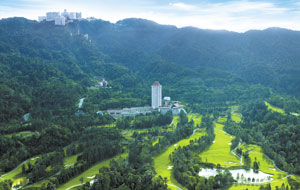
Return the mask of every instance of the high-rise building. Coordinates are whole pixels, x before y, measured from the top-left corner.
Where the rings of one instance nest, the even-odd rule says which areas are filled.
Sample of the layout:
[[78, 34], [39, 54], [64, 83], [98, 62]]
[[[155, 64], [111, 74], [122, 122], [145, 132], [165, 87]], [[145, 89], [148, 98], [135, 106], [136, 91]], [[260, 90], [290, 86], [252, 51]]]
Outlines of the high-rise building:
[[152, 86], [152, 107], [153, 109], [158, 108], [161, 106], [162, 106], [162, 87], [158, 81], [155, 81], [153, 85]]

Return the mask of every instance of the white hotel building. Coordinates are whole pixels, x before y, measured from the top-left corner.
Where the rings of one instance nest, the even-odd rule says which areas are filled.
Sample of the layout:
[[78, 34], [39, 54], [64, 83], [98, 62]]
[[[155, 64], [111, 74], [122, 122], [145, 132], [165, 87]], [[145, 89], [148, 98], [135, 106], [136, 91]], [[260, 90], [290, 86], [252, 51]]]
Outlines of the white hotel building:
[[151, 104], [153, 109], [160, 108], [158, 107], [162, 106], [162, 87], [158, 81], [155, 81], [153, 85], [152, 86], [152, 104]]
[[46, 21], [54, 21], [54, 24], [57, 25], [61, 25], [63, 26], [70, 22], [73, 22], [75, 20], [81, 20], [82, 18], [81, 12], [67, 12], [66, 8], [62, 13], [59, 12], [48, 12], [47, 11], [46, 16], [39, 16], [38, 19], [39, 22]]

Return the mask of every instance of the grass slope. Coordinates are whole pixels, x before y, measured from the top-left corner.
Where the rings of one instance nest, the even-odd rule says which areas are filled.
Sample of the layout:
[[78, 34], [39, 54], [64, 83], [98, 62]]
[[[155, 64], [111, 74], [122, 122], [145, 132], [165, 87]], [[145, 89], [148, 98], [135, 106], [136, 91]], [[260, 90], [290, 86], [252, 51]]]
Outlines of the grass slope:
[[234, 122], [239, 123], [241, 122], [242, 118], [241, 119], [241, 115], [242, 114], [238, 113], [235, 112], [231, 114], [231, 118]]
[[[156, 173], [157, 171], [157, 176], [167, 177], [168, 178], [168, 182], [166, 183], [171, 184], [170, 186], [169, 184], [169, 188], [173, 190], [177, 190], [177, 188], [171, 185], [174, 185], [184, 189], [175, 179], [172, 175], [172, 170], [167, 168], [170, 166], [172, 166], [172, 164], [169, 159], [169, 154], [171, 154], [177, 147], [182, 146], [180, 147], [186, 146], [190, 144], [190, 140], [192, 140], [200, 138], [200, 137], [205, 135], [205, 133], [203, 131], [197, 130], [194, 135], [192, 135], [188, 138], [182, 140], [172, 145], [165, 151], [154, 158], [154, 166]], [[194, 120], [194, 122], [196, 118], [199, 125], [200, 125], [201, 121], [201, 117], [200, 116], [196, 117], [194, 114], [194, 116], [188, 115], [189, 118], [195, 118]]]
[[26, 185], [27, 181], [26, 177], [23, 177], [19, 178], [13, 181], [12, 186], [13, 187], [18, 185], [22, 186]]
[[21, 131], [23, 132], [19, 132], [6, 135], [4, 136], [9, 137], [16, 136], [25, 138], [30, 137], [33, 135], [37, 135], [38, 137], [39, 133], [40, 132], [25, 131]]
[[268, 110], [270, 110], [283, 114], [285, 114], [285, 111], [283, 109], [273, 106], [267, 102], [265, 102], [265, 104], [268, 108]]
[[72, 186], [80, 184], [80, 178], [83, 177], [84, 179], [84, 183], [88, 182], [86, 181], [90, 181], [93, 179], [92, 177], [99, 173], [99, 169], [106, 166], [108, 167], [111, 160], [114, 159], [124, 158], [128, 156], [128, 153], [124, 153], [122, 154], [121, 154], [109, 159], [107, 159], [98, 163], [94, 165], [90, 168], [79, 175], [73, 178], [66, 183], [58, 187], [57, 190], [64, 190]]
[[[223, 130], [224, 125], [217, 123], [215, 123], [215, 140], [213, 144], [209, 147], [209, 149], [200, 154], [201, 159], [205, 162], [217, 164], [219, 164], [223, 167], [238, 166], [240, 166], [240, 160], [230, 152], [230, 144], [233, 139], [233, 137], [225, 133]], [[222, 119], [218, 121], [224, 122], [223, 121], [225, 120], [223, 119]]]
[[73, 156], [65, 157], [64, 160], [64, 165], [65, 167], [76, 163], [77, 159], [77, 157], [82, 153], [74, 155]]
[[[188, 121], [190, 122], [192, 119], [194, 122], [194, 127], [195, 127], [199, 126], [200, 128], [202, 116], [197, 114], [188, 114]], [[174, 117], [178, 117], [180, 116], [176, 116]]]
[[[266, 157], [263, 153], [263, 151], [261, 147], [256, 145], [248, 145], [244, 143], [239, 147], [243, 149], [243, 152], [249, 150], [249, 155], [251, 159], [251, 166], [253, 166], [253, 162], [254, 162], [256, 157], [257, 161], [261, 164], [259, 170], [265, 173], [272, 174], [273, 174], [273, 180], [270, 182], [272, 189], [276, 189], [276, 185], [277, 186], [281, 187], [282, 183], [287, 184], [288, 184], [288, 180], [287, 178], [288, 174], [285, 173], [275, 169], [273, 162]], [[257, 185], [235, 184], [229, 189], [232, 190], [237, 190], [244, 189], [248, 188], [248, 190], [258, 190], [260, 186], [261, 185]]]
[[31, 163], [33, 166], [33, 164], [38, 157], [33, 157], [35, 158], [31, 158], [23, 162], [14, 169], [9, 172], [4, 174], [0, 177], [0, 181], [4, 180], [8, 180], [11, 179], [13, 181], [19, 177], [22, 173], [22, 166], [23, 164], [28, 165], [26, 164]]
[[172, 125], [177, 126], [177, 125], [179, 122], [179, 116], [173, 116], [173, 120]]
[[[215, 142], [209, 149], [201, 154], [200, 155], [203, 160], [207, 159], [207, 163], [208, 162], [216, 164], [220, 163], [219, 164], [224, 167], [233, 166], [239, 166], [239, 159], [230, 153], [230, 143], [232, 139], [229, 135], [224, 132], [222, 123], [226, 122], [226, 118], [221, 118], [216, 122], [215, 133], [216, 135]], [[272, 189], [276, 189], [276, 185], [277, 186], [281, 187], [282, 183], [288, 184], [288, 180], [287, 178], [288, 174], [275, 169], [273, 162], [266, 157], [263, 153], [263, 151], [261, 147], [257, 145], [250, 145], [243, 143], [240, 147], [244, 152], [249, 150], [249, 155], [251, 159], [251, 166], [253, 166], [253, 162], [257, 159], [260, 164], [259, 170], [265, 173], [272, 174], [274, 179], [269, 183], [271, 183]], [[235, 184], [228, 190], [242, 190], [246, 189], [251, 190], [259, 190], [260, 184], [255, 185], [253, 184]], [[230, 162], [235, 162], [238, 164], [233, 164]]]

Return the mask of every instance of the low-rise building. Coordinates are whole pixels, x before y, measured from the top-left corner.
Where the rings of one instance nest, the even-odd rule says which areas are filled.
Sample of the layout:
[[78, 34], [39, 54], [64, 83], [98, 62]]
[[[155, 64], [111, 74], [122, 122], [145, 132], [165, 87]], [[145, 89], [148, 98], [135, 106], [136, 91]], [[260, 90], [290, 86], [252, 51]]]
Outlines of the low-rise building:
[[153, 111], [151, 107], [146, 106], [144, 107], [134, 107], [130, 108], [116, 109], [111, 109], [107, 110], [107, 113], [114, 117], [134, 117], [138, 115], [145, 115], [152, 112]]
[[181, 106], [177, 106], [179, 107], [173, 107], [172, 110], [173, 115], [180, 115], [180, 112], [183, 111], [186, 113], [185, 109]]
[[159, 107], [159, 112], [163, 114], [165, 114], [169, 111], [172, 111], [172, 114], [175, 115], [180, 115], [180, 112], [183, 111], [186, 113], [185, 109], [181, 106], [173, 105], [171, 106], [165, 106]]

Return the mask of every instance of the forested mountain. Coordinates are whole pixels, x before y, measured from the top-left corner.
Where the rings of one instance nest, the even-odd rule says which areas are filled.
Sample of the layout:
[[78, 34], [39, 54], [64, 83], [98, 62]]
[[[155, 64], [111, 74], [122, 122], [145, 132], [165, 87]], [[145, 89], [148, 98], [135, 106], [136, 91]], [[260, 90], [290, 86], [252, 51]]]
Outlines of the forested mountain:
[[125, 19], [114, 24], [98, 20], [90, 22], [82, 22], [77, 25], [83, 33], [87, 33], [90, 37], [103, 52], [108, 54], [112, 60], [125, 64], [129, 67], [135, 69], [139, 69], [148, 62], [140, 59], [150, 60], [145, 54], [159, 56], [165, 60], [169, 61], [188, 68], [207, 67], [225, 70], [238, 75], [251, 83], [267, 85], [280, 91], [299, 95], [300, 91], [299, 86], [300, 75], [299, 65], [300, 32], [277, 28], [271, 28], [261, 31], [249, 31], [245, 33], [238, 33], [226, 31], [203, 30], [191, 27], [179, 28], [171, 26], [160, 25], [147, 20], [137, 19]]
[[[270, 87], [281, 93], [296, 95], [300, 94], [299, 84], [300, 82], [299, 57], [300, 32], [276, 28], [272, 28], [262, 31], [251, 31], [244, 33], [239, 33], [224, 31], [203, 30], [191, 27], [179, 28], [172, 26], [160, 25], [151, 21], [140, 19], [127, 19], [120, 21], [115, 24], [100, 20], [89, 21], [85, 20], [73, 22], [64, 27], [55, 26], [50, 22], [44, 22], [40, 23], [22, 18], [8, 18], [0, 21], [1, 96], [2, 105], [1, 122], [25, 113], [44, 108], [54, 110], [54, 102], [60, 102], [58, 106], [71, 108], [76, 100], [87, 91], [87, 87], [92, 85], [101, 78], [107, 78], [118, 90], [134, 92], [135, 97], [144, 97], [147, 103], [150, 104], [149, 89], [145, 87], [150, 85], [156, 79], [166, 85], [164, 94], [189, 102], [192, 98], [196, 98], [197, 103], [236, 101], [244, 98], [253, 92], [252, 98], [269, 96], [270, 92], [266, 87]], [[64, 91], [54, 93], [56, 88], [64, 89]], [[61, 114], [57, 109], [50, 114]], [[264, 86], [251, 86], [260, 84]], [[60, 99], [53, 98], [57, 95]], [[84, 35], [88, 34], [88, 40]], [[209, 96], [212, 92], [215, 96]]]
[[[230, 173], [226, 171], [206, 180], [198, 175], [200, 167], [215, 167], [214, 163], [205, 163], [198, 155], [211, 146], [215, 138], [214, 126], [221, 114], [226, 121], [224, 130], [237, 137], [231, 141], [236, 146], [240, 141], [261, 146], [265, 153], [282, 169], [294, 174], [300, 174], [299, 161], [297, 151], [299, 131], [300, 95], [300, 32], [277, 28], [241, 33], [226, 31], [204, 30], [191, 27], [179, 28], [141, 19], [127, 19], [112, 23], [101, 20], [76, 20], [64, 26], [56, 26], [51, 22], [38, 22], [21, 18], [0, 19], [0, 179], [7, 177], [5, 173], [11, 171], [20, 171], [13, 178], [24, 177], [28, 179], [27, 189], [54, 189], [76, 178], [93, 165], [106, 159], [119, 158], [100, 170], [100, 176], [96, 174], [94, 184], [86, 183], [81, 189], [168, 189], [167, 178], [158, 177], [153, 167], [153, 155], [159, 155], [169, 147], [174, 148], [173, 144], [192, 136], [202, 134], [196, 139], [189, 141], [189, 145], [176, 149], [167, 157], [174, 165], [173, 175], [180, 184], [191, 189], [212, 189], [228, 187], [235, 183]], [[182, 102], [189, 115], [182, 111], [177, 119], [170, 113], [163, 115], [158, 113], [117, 120], [103, 110], [113, 108], [121, 108], [151, 105], [151, 85], [158, 80], [163, 86], [163, 95]], [[275, 113], [269, 110], [265, 101], [280, 108], [281, 113]], [[0, 188], [10, 189], [12, 181], [6, 180], [0, 183]], [[241, 122], [236, 122], [230, 119], [235, 110], [239, 112]], [[95, 87], [104, 77], [109, 84], [106, 88]], [[289, 185], [295, 189], [300, 185], [289, 178]], [[25, 121], [23, 115], [30, 112], [29, 120]], [[82, 106], [78, 106], [79, 100], [84, 101]]]

